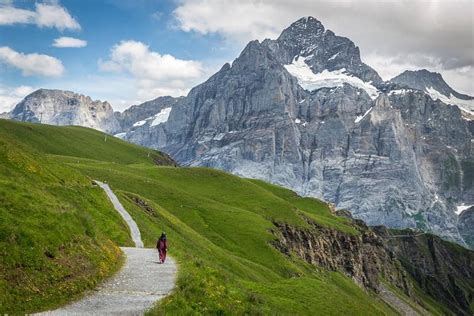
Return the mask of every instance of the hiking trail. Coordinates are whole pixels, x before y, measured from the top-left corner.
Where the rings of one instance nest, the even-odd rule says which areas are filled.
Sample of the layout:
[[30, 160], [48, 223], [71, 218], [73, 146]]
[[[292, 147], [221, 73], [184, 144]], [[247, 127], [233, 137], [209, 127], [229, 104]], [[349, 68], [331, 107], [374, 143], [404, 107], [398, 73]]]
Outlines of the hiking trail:
[[158, 264], [158, 254], [156, 249], [144, 248], [139, 229], [136, 223], [125, 209], [108, 185], [99, 181], [95, 181], [106, 193], [111, 202], [126, 222], [130, 229], [131, 235], [136, 247], [121, 247], [126, 259], [124, 265], [120, 271], [81, 299], [56, 310], [44, 312], [37, 315], [105, 315], [109, 314], [118, 315], [141, 315], [157, 301], [169, 294], [175, 286], [175, 279], [177, 268], [174, 258], [168, 257], [164, 264]]

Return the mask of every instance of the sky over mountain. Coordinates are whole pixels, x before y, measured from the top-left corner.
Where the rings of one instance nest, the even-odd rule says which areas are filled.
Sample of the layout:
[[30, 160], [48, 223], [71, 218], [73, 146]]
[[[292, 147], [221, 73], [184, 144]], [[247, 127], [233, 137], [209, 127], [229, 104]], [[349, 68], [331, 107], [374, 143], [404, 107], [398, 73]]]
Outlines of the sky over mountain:
[[139, 0], [75, 0], [50, 1], [0, 0], [0, 112], [8, 110], [25, 95], [39, 87], [71, 90], [111, 102], [115, 109], [121, 110], [131, 105], [163, 95], [177, 96], [186, 94], [189, 89], [204, 80], [225, 62], [233, 60], [249, 40], [256, 39], [275, 38], [287, 25], [303, 16], [312, 15], [337, 34], [351, 38], [360, 48], [363, 61], [375, 68], [384, 79], [390, 79], [404, 70], [424, 68], [442, 73], [448, 83], [460, 92], [474, 95], [474, 4], [471, 0], [405, 1], [325, 1], [303, 0], [286, 1], [274, 0], [181, 0], [177, 1]]

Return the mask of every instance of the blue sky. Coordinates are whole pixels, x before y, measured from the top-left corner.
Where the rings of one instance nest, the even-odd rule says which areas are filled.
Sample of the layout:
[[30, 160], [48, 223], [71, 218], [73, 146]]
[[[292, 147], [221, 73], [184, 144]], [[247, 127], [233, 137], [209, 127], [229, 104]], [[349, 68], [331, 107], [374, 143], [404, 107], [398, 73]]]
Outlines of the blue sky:
[[[169, 54], [179, 60], [189, 60], [198, 61], [201, 65], [201, 71], [193, 77], [185, 80], [193, 85], [202, 81], [213, 71], [217, 69], [224, 63], [233, 59], [240, 48], [225, 44], [219, 34], [201, 34], [193, 32], [186, 32], [178, 28], [172, 13], [177, 4], [171, 1], [132, 0], [126, 1], [64, 0], [60, 2], [44, 2], [49, 4], [63, 7], [80, 26], [80, 29], [39, 26], [33, 23], [14, 23], [10, 25], [0, 25], [0, 48], [5, 46], [19, 53], [28, 54], [44, 54], [60, 60], [65, 70], [59, 76], [50, 76], [38, 74], [23, 74], [21, 69], [0, 62], [0, 85], [4, 90], [22, 86], [34, 89], [41, 87], [67, 89], [90, 95], [94, 98], [107, 99], [116, 107], [120, 109], [133, 103], [150, 99], [156, 96], [151, 93], [137, 94], [136, 82], [132, 75], [126, 72], [121, 73], [105, 71], [99, 66], [101, 62], [108, 60], [112, 49], [123, 41], [133, 41], [142, 43], [149, 47], [149, 51], [156, 52], [162, 55]], [[71, 37], [87, 41], [87, 46], [79, 48], [59, 48], [52, 45], [54, 40], [61, 37]], [[7, 4], [16, 8], [35, 11], [35, 1], [15, 1]], [[171, 94], [179, 95], [180, 89], [169, 89]]]
[[342, 0], [338, 1], [314, 0], [103, 0], [0, 0], [0, 112], [7, 110], [27, 94], [38, 88], [66, 89], [88, 95], [95, 99], [108, 100], [116, 110], [163, 95], [184, 95], [192, 87], [206, 79], [224, 64], [236, 58], [247, 42], [254, 39], [274, 38], [292, 22], [303, 16], [312, 15], [337, 34], [349, 37], [361, 48], [362, 59], [377, 70], [386, 80], [407, 69], [425, 68], [442, 73], [447, 82], [460, 92], [474, 94], [474, 42], [473, 25], [474, 7], [471, 0]]

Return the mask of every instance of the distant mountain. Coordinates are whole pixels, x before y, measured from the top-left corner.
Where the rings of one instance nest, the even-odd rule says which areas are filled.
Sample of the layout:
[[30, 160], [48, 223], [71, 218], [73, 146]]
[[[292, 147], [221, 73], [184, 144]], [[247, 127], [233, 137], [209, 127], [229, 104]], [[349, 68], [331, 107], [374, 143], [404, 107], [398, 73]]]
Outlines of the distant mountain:
[[21, 102], [17, 104], [13, 110], [8, 114], [9, 118], [20, 121], [33, 122], [55, 125], [78, 125], [88, 127], [107, 132], [112, 133], [119, 131], [120, 127], [119, 123], [115, 117], [111, 106], [108, 102], [94, 101], [89, 97], [69, 91], [44, 89], [40, 89], [25, 97]]
[[382, 81], [376, 71], [361, 61], [359, 50], [351, 40], [336, 35], [314, 18], [306, 17], [294, 22], [275, 40], [251, 41], [232, 64], [226, 64], [207, 81], [191, 90], [188, 96], [175, 102], [167, 118], [158, 124], [138, 123], [132, 132], [122, 136], [130, 141], [167, 152], [182, 164], [222, 169], [244, 177], [258, 178], [288, 187], [303, 195], [321, 198], [351, 212], [371, 225], [382, 224], [395, 228], [410, 227], [431, 231], [443, 237], [463, 243], [457, 227], [456, 205], [474, 204], [474, 189], [469, 177], [474, 167], [472, 135], [474, 131], [472, 121], [467, 120], [458, 107], [434, 100], [426, 89], [427, 85], [442, 93], [452, 93], [454, 97], [466, 100], [470, 98], [441, 88], [441, 82], [428, 76], [421, 86], [416, 86], [406, 78], [419, 76], [404, 75], [387, 82]]
[[119, 121], [122, 131], [127, 131], [133, 128], [133, 125], [139, 122], [151, 120], [151, 118], [163, 109], [172, 107], [180, 98], [175, 98], [168, 96], [160, 97], [150, 101], [148, 101], [138, 105], [134, 105], [122, 112], [115, 112], [115, 118]]
[[422, 69], [423, 70], [411, 71], [406, 71], [390, 80], [391, 83], [394, 83], [411, 88], [420, 90], [425, 92], [434, 100], [438, 99], [446, 104], [457, 105], [469, 119], [474, 119], [474, 97], [459, 93], [450, 87], [444, 80], [441, 74]]

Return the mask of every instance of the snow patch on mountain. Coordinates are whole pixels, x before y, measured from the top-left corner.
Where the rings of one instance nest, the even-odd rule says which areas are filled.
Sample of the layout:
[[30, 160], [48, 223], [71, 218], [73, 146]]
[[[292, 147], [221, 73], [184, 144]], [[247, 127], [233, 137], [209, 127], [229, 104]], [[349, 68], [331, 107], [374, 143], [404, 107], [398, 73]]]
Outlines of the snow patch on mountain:
[[154, 119], [150, 126], [154, 126], [167, 122], [168, 119], [171, 112], [172, 107], [168, 107], [163, 109], [153, 117], [155, 118]]
[[120, 132], [122, 133], [118, 133], [113, 136], [121, 139], [123, 139], [126, 135], [127, 133], [125, 132]]
[[465, 210], [466, 210], [474, 206], [474, 205], [460, 205], [456, 207], [458, 208], [457, 209], [456, 214], [459, 215]]
[[395, 89], [397, 90], [393, 90], [388, 93], [388, 95], [402, 95], [406, 94], [411, 91], [413, 90], [407, 89]]
[[339, 52], [335, 54], [328, 59], [328, 61], [331, 60], [333, 60], [341, 53]]
[[306, 90], [311, 91], [322, 88], [331, 88], [343, 86], [344, 83], [348, 84], [354, 87], [365, 90], [373, 100], [378, 97], [379, 91], [369, 82], [365, 82], [358, 78], [347, 74], [345, 68], [340, 69], [333, 71], [329, 71], [326, 69], [319, 73], [314, 73], [306, 63], [305, 60], [313, 56], [301, 57], [299, 56], [294, 58], [291, 64], [284, 65], [285, 69], [292, 75], [297, 78], [299, 85]]
[[148, 118], [148, 119], [142, 120], [137, 122], [133, 124], [133, 127], [137, 127], [142, 126], [148, 122], [146, 121], [151, 118]]
[[434, 88], [432, 87], [428, 87], [430, 88], [426, 88], [426, 91], [430, 97], [434, 100], [438, 99], [444, 103], [450, 105], [455, 105], [459, 107], [462, 111], [466, 112], [471, 115], [474, 115], [474, 99], [468, 100], [466, 100], [458, 98], [452, 94], [451, 93], [449, 97], [441, 93]]
[[152, 127], [167, 122], [168, 119], [171, 112], [172, 107], [168, 107], [161, 110], [161, 111], [154, 115], [146, 118], [143, 120], [138, 121], [133, 124], [133, 127], [139, 127], [144, 125], [150, 122], [151, 120], [150, 127]]
[[373, 107], [369, 108], [362, 116], [357, 116], [354, 122], [357, 123], [358, 123], [363, 119], [372, 111]]

